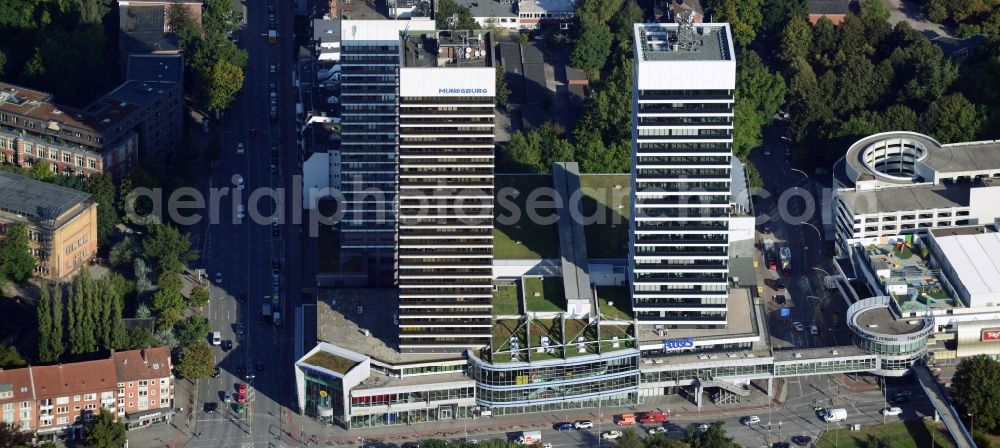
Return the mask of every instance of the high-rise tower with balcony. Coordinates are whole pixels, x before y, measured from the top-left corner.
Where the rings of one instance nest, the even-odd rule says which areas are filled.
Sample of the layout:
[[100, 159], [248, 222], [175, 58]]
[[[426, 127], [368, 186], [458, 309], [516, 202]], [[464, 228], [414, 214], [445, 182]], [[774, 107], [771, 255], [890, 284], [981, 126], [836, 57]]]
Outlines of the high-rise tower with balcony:
[[736, 67], [729, 24], [692, 23], [682, 17], [674, 24], [635, 24], [635, 69], [633, 93], [632, 216], [630, 240], [630, 262], [633, 307], [637, 321], [666, 329], [681, 327], [716, 328], [727, 325], [728, 269], [728, 243], [734, 95]]

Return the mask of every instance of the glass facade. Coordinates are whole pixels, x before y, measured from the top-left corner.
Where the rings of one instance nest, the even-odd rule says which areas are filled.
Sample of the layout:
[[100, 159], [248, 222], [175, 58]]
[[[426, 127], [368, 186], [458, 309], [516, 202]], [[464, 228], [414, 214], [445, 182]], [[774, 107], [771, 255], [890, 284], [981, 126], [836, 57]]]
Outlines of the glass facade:
[[474, 386], [438, 390], [409, 392], [377, 395], [354, 396], [352, 393], [351, 402], [352, 410], [356, 408], [388, 406], [411, 403], [428, 403], [438, 401], [442, 401], [455, 400], [465, 398], [473, 398], [475, 395]]
[[477, 380], [477, 404], [494, 407], [521, 406], [539, 406], [558, 402], [558, 406], [565, 406], [564, 402], [574, 400], [596, 400], [602, 396], [636, 397], [639, 383], [638, 354], [632, 354], [608, 359], [586, 360], [573, 364], [518, 366], [506, 367], [502, 364], [473, 363], [469, 373]]
[[474, 418], [478, 416], [475, 406], [444, 405], [436, 408], [396, 412], [390, 412], [365, 415], [356, 415], [351, 417], [350, 428], [361, 428], [408, 424], [414, 424], [452, 419]]
[[[340, 424], [345, 424], [344, 417], [343, 384], [341, 379], [319, 371], [299, 366], [304, 373], [305, 387], [305, 414], [311, 417]], [[332, 411], [332, 415], [324, 417], [323, 413]]]

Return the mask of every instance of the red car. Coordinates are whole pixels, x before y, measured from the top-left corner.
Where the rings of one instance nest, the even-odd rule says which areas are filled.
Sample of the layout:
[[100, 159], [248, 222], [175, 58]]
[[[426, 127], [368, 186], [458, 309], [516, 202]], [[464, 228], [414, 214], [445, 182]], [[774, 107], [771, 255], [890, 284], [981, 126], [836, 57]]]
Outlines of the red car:
[[644, 413], [640, 413], [638, 417], [639, 422], [645, 424], [658, 423], [662, 423], [666, 421], [667, 417], [665, 413], [661, 412], [646, 412]]
[[248, 390], [247, 384], [243, 383], [239, 383], [237, 386], [237, 394], [236, 401], [238, 404], [242, 404], [246, 403], [247, 397], [247, 388]]
[[251, 138], [255, 138], [256, 136], [256, 130], [255, 128], [251, 128], [249, 131], [249, 134]]

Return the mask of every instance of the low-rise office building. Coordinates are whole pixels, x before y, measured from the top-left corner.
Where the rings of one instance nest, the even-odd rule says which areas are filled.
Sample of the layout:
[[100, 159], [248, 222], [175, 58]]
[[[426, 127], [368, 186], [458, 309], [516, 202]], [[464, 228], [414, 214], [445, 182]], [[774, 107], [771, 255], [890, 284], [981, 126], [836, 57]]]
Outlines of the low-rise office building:
[[19, 223], [26, 225], [31, 250], [36, 260], [35, 275], [51, 281], [63, 281], [69, 279], [97, 254], [97, 205], [90, 195], [76, 190], [38, 181], [22, 176], [0, 171], [0, 225]]

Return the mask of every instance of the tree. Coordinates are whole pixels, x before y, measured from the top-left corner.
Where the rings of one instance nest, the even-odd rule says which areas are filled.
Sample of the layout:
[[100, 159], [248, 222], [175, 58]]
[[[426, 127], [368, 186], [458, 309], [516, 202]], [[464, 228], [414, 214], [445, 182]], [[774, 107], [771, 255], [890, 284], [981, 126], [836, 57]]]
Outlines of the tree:
[[172, 327], [182, 316], [185, 304], [184, 300], [179, 291], [160, 289], [153, 296], [152, 303], [160, 324], [165, 327]]
[[758, 55], [750, 49], [743, 53], [742, 63], [737, 71], [734, 118], [734, 154], [744, 160], [751, 150], [762, 144], [761, 128], [770, 123], [778, 108], [785, 100], [785, 84], [782, 77], [771, 72]]
[[206, 378], [214, 371], [215, 363], [211, 348], [205, 343], [190, 346], [183, 349], [178, 363], [176, 367], [178, 374], [182, 377], [193, 381], [199, 379]]
[[495, 89], [496, 89], [495, 97], [497, 105], [505, 108], [509, 99], [510, 89], [505, 77], [505, 73], [503, 65], [497, 65], [496, 70], [496, 79], [495, 81], [496, 85]]
[[889, 20], [890, 13], [882, 0], [860, 0], [860, 15], [863, 19], [884, 22]]
[[26, 366], [27, 362], [20, 355], [15, 347], [4, 344], [0, 344], [0, 369], [8, 369]]
[[816, 24], [812, 29], [812, 53], [818, 55], [827, 53], [834, 49], [837, 43], [837, 30], [831, 21], [825, 15], [818, 20]]
[[168, 10], [168, 23], [174, 35], [177, 37], [179, 46], [186, 52], [190, 52], [201, 36], [201, 30], [197, 22], [194, 21], [187, 6], [179, 3], [172, 3]]
[[42, 160], [36, 160], [28, 170], [28, 175], [33, 179], [42, 181], [46, 181], [50, 179], [54, 176], [51, 166], [48, 161]]
[[51, 301], [52, 329], [47, 350], [47, 356], [51, 357], [53, 362], [58, 360], [62, 356], [66, 349], [64, 339], [65, 328], [63, 294], [63, 289], [61, 285], [57, 285], [53, 289], [51, 296]]
[[613, 17], [611, 21], [611, 27], [614, 31], [614, 36], [619, 51], [624, 52], [632, 52], [632, 46], [634, 23], [641, 23], [643, 20], [643, 12], [636, 0], [625, 0], [623, 5]]
[[480, 28], [468, 7], [459, 5], [453, 0], [440, 0], [437, 5], [436, 24], [436, 29], [443, 30], [476, 30]]
[[952, 381], [953, 394], [951, 394], [953, 402], [963, 419], [969, 424], [969, 414], [975, 415], [977, 429], [985, 432], [994, 433], [1000, 428], [1000, 362], [983, 355], [963, 359], [959, 363]]
[[763, 180], [761, 175], [754, 163], [748, 161], [745, 163], [747, 172], [747, 185], [750, 190], [756, 189], [763, 188]]
[[621, 436], [616, 442], [616, 447], [625, 448], [643, 448], [643, 442], [632, 428], [628, 428], [623, 431]]
[[237, 23], [238, 15], [233, 6], [233, 0], [204, 0], [202, 24], [206, 33], [211, 34], [223, 34], [234, 29]]
[[787, 73], [792, 73], [799, 68], [800, 65], [808, 63], [807, 59], [813, 44], [813, 31], [806, 20], [802, 17], [798, 16], [794, 16], [788, 22], [782, 31], [778, 52], [778, 57], [783, 63], [786, 68]]
[[0, 52], [0, 77], [4, 76], [5, 70], [5, 66], [7, 62], [7, 58], [5, 53], [1, 51]]
[[645, 448], [689, 448], [689, 445], [680, 441], [670, 439], [662, 433], [658, 433], [644, 438], [644, 444]]
[[209, 302], [210, 298], [209, 292], [207, 288], [201, 287], [196, 287], [191, 290], [189, 300], [192, 305], [198, 307], [205, 306]]
[[188, 235], [167, 224], [155, 224], [148, 227], [148, 231], [143, 241], [143, 248], [146, 256], [156, 264], [159, 273], [180, 273], [188, 263], [197, 259], [197, 252], [191, 248], [190, 240]]
[[612, 41], [612, 35], [608, 27], [602, 23], [583, 21], [581, 25], [581, 32], [570, 55], [570, 65], [592, 73], [598, 71], [606, 62], [610, 53]]
[[51, 363], [57, 361], [62, 352], [63, 348], [61, 326], [62, 328], [61, 309], [60, 305], [59, 320], [56, 320], [56, 315], [54, 311], [55, 305], [50, 293], [50, 287], [46, 284], [42, 284], [40, 288], [40, 297], [36, 306], [37, 322], [39, 334], [38, 347], [38, 360], [42, 363]]
[[974, 140], [980, 132], [985, 122], [985, 117], [980, 108], [970, 102], [960, 93], [955, 93], [940, 98], [933, 102], [921, 118], [922, 127], [925, 132], [931, 134], [943, 143], [957, 142]]
[[616, 12], [622, 8], [624, 0], [582, 0], [577, 3], [576, 15], [581, 22], [586, 21], [603, 24], [607, 24], [612, 19]]
[[732, 438], [728, 437], [723, 426], [723, 422], [715, 422], [709, 425], [708, 431], [700, 432], [693, 426], [689, 426], [684, 440], [692, 448], [737, 448], [740, 446], [733, 442]]
[[84, 191], [91, 194], [92, 198], [98, 205], [97, 228], [97, 241], [103, 245], [107, 244], [108, 239], [117, 224], [119, 220], [114, 204], [115, 200], [115, 187], [110, 176], [100, 173], [88, 176], [84, 183]]
[[0, 269], [6, 278], [10, 278], [20, 283], [24, 282], [31, 278], [35, 267], [35, 261], [30, 249], [27, 228], [22, 222], [8, 225], [5, 237], [0, 242]]
[[138, 253], [137, 253], [135, 241], [132, 236], [127, 235], [111, 247], [108, 256], [108, 261], [113, 267], [121, 268], [133, 263], [133, 260], [138, 260]]
[[102, 407], [99, 413], [90, 425], [88, 425], [85, 434], [85, 443], [88, 448], [119, 448], [125, 445], [126, 441], [125, 426], [123, 422], [116, 421], [115, 414], [108, 412]]
[[718, 17], [712, 17], [718, 22], [730, 22], [733, 38], [736, 44], [742, 47], [748, 46], [755, 39], [757, 32], [763, 21], [763, 0], [716, 0], [710, 3], [715, 7], [715, 13]]
[[136, 328], [134, 329], [128, 330], [128, 345], [130, 350], [144, 349], [152, 347], [157, 345], [157, 341], [154, 335], [147, 330], [142, 328]]
[[21, 431], [20, 427], [11, 423], [5, 422], [0, 422], [0, 447], [11, 448], [27, 447], [32, 445], [33, 435], [30, 431]]
[[631, 147], [630, 142], [619, 142], [606, 147], [596, 133], [586, 133], [585, 140], [578, 140], [575, 149], [576, 158], [580, 164], [581, 171], [587, 173], [623, 173], [629, 171], [631, 159]]
[[193, 315], [181, 320], [175, 325], [174, 334], [177, 339], [178, 344], [183, 347], [188, 347], [205, 340], [206, 336], [209, 332], [209, 323], [207, 319], [198, 315]]
[[510, 140], [503, 148], [503, 156], [505, 163], [510, 171], [533, 173], [542, 171], [541, 154], [537, 147], [530, 142], [527, 134], [520, 130], [514, 132], [511, 136]]
[[244, 78], [243, 70], [239, 67], [226, 61], [217, 61], [210, 73], [209, 77], [202, 79], [203, 86], [207, 86], [207, 90], [204, 93], [204, 100], [207, 108], [211, 111], [217, 112], [229, 108], [235, 100], [235, 96], [243, 86]]

